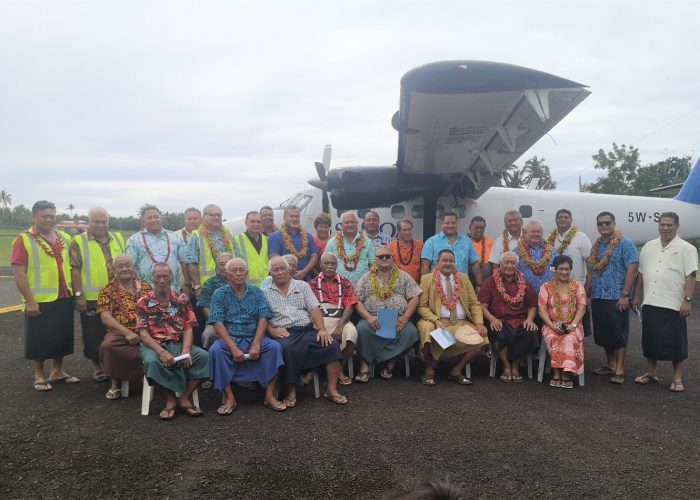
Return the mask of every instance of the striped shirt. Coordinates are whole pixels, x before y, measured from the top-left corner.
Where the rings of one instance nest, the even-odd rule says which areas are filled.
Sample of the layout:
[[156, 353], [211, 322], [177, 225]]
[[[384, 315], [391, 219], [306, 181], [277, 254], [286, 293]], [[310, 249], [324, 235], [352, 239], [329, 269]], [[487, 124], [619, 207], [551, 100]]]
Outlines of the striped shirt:
[[312, 322], [310, 314], [313, 309], [319, 307], [319, 303], [307, 282], [298, 280], [291, 279], [286, 297], [273, 281], [268, 288], [264, 290], [265, 297], [268, 303], [272, 317], [270, 321], [272, 326], [278, 328], [303, 327], [307, 326]]

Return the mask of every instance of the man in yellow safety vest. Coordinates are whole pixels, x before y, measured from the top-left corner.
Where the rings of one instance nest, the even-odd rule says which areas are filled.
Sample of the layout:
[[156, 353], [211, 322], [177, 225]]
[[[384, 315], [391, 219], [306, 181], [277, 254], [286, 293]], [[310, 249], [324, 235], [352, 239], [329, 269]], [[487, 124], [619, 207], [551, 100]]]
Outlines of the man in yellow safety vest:
[[262, 232], [262, 219], [260, 214], [255, 211], [247, 212], [245, 219], [246, 231], [236, 236], [234, 240], [234, 244], [236, 255], [246, 261], [248, 270], [248, 278], [249, 284], [258, 287], [260, 286], [264, 278], [269, 275], [268, 268], [269, 259], [268, 248], [268, 238]]

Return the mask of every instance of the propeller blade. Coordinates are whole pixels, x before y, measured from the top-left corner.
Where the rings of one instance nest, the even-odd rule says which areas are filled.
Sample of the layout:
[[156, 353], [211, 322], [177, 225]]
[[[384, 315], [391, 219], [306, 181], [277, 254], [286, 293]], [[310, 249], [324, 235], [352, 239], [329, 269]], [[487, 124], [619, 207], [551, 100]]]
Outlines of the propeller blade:
[[327, 191], [328, 189], [328, 184], [327, 180], [309, 179], [308, 183], [312, 186], [323, 191]]
[[328, 144], [324, 146], [323, 160], [323, 164], [326, 174], [327, 174], [330, 169], [331, 158], [332, 150], [332, 145]]
[[322, 181], [326, 181], [326, 171], [324, 167], [323, 163], [317, 162], [315, 162], [315, 167], [320, 180]]

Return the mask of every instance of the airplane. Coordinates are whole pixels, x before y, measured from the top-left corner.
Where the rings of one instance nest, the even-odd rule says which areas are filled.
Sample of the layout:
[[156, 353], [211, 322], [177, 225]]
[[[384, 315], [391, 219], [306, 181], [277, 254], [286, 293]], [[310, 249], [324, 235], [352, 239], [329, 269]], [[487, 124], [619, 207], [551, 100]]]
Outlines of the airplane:
[[[356, 210], [361, 218], [370, 208], [379, 214], [382, 231], [395, 238], [397, 234], [396, 222], [403, 219], [414, 221], [414, 238], [423, 240], [434, 234], [439, 219], [445, 211], [459, 214], [459, 232], [467, 233], [470, 219], [478, 215], [487, 220], [486, 233], [495, 238], [503, 231], [503, 214], [509, 210], [518, 210], [526, 223], [533, 219], [541, 221], [546, 229], [554, 227], [555, 212], [562, 207], [571, 210], [574, 223], [592, 239], [597, 235], [596, 214], [607, 210], [616, 216], [616, 227], [638, 245], [658, 237], [659, 214], [668, 211], [677, 212], [681, 222], [679, 233], [683, 239], [700, 238], [700, 220], [697, 216], [700, 194], [700, 159], [674, 199], [495, 187], [499, 173], [512, 164], [590, 94], [584, 85], [539, 71], [507, 64], [481, 61], [444, 61], [421, 66], [410, 71], [401, 79], [400, 109], [392, 119], [392, 125], [399, 133], [398, 159], [395, 165], [387, 167], [348, 167], [330, 169], [331, 147], [326, 145], [322, 162], [315, 163], [319, 178], [308, 181], [314, 188], [297, 193], [275, 209], [276, 223], [281, 223], [284, 207], [294, 205], [301, 209], [302, 227], [313, 233], [313, 219], [321, 212], [330, 213], [336, 230], [340, 230], [339, 217], [344, 210]], [[244, 230], [243, 219], [228, 222], [228, 227], [237, 232]]]

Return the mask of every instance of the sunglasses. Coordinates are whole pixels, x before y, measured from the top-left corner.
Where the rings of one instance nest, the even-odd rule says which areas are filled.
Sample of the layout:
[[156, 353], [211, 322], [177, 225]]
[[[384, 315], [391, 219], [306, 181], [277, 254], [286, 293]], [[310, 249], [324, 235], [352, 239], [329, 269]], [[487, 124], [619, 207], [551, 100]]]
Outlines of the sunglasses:
[[390, 254], [385, 254], [381, 255], [376, 255], [376, 258], [380, 260], [388, 260], [392, 258], [392, 255]]
[[597, 222], [597, 224], [598, 227], [605, 226], [609, 226], [613, 224], [613, 222], [611, 221], [601, 221]]

